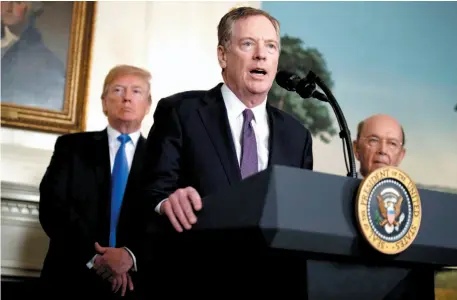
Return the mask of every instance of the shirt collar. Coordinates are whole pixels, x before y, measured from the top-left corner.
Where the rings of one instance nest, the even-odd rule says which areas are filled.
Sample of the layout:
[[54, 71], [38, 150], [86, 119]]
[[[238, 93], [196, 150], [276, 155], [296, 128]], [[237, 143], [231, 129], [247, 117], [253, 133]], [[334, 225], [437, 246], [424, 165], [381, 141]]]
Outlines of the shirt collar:
[[[110, 144], [116, 143], [120, 142], [116, 139], [121, 135], [121, 133], [109, 125], [107, 127], [108, 139]], [[139, 130], [135, 132], [129, 134], [131, 141], [132, 142], [134, 147], [136, 147], [138, 140], [141, 134], [141, 133]]]
[[[222, 84], [221, 91], [223, 97], [229, 119], [236, 118], [240, 116], [243, 112], [247, 108], [243, 102], [237, 98], [237, 97], [229, 88], [226, 84]], [[261, 104], [251, 109], [254, 115], [254, 119], [258, 121], [266, 117], [266, 108], [267, 98]]]
[[11, 32], [8, 26], [4, 26], [4, 35], [2, 39], [1, 40], [1, 48], [8, 48], [12, 46], [13, 44], [19, 40], [19, 37]]

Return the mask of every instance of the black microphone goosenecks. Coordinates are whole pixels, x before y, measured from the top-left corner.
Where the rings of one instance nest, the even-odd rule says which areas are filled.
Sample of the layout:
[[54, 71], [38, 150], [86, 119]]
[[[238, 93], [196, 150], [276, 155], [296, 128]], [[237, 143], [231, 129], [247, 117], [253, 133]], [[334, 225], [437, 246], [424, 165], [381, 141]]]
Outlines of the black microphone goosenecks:
[[314, 98], [318, 99], [322, 101], [329, 102], [326, 96], [318, 91], [316, 91], [316, 84], [314, 81], [316, 76], [311, 70], [305, 78], [301, 78], [295, 74], [287, 71], [281, 70], [277, 72], [275, 79], [278, 85], [283, 88], [289, 91], [294, 91], [298, 93], [302, 98], [306, 99], [310, 98]]
[[301, 79], [296, 75], [290, 72], [286, 71], [278, 71], [277, 75], [276, 75], [275, 79], [278, 85], [285, 89], [289, 91], [295, 91], [295, 89]]

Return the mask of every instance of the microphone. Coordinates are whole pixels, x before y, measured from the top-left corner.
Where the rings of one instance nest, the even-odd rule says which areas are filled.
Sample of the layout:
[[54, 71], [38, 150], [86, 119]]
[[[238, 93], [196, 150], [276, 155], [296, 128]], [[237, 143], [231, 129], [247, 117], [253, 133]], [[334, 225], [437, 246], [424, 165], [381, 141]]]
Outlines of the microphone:
[[303, 99], [314, 98], [320, 100], [324, 102], [329, 102], [326, 96], [320, 92], [315, 90], [316, 89], [316, 85], [312, 77], [314, 73], [310, 73], [303, 79], [298, 76], [297, 75], [287, 71], [279, 71], [276, 76], [275, 79], [278, 85], [285, 89], [289, 91], [294, 91], [298, 93]]
[[[346, 168], [348, 172], [347, 176], [354, 178], [357, 178], [356, 168], [352, 142], [349, 129], [341, 108], [330, 90], [314, 72], [309, 71], [305, 78], [301, 78], [295, 74], [287, 71], [281, 70], [277, 72], [275, 79], [277, 84], [288, 91], [293, 91], [300, 95], [304, 99], [314, 98], [330, 104], [336, 116], [340, 129], [339, 135], [346, 147], [349, 158], [349, 168], [348, 165], [345, 151], [343, 151]], [[316, 90], [316, 85], [320, 87], [325, 94], [322, 93]]]

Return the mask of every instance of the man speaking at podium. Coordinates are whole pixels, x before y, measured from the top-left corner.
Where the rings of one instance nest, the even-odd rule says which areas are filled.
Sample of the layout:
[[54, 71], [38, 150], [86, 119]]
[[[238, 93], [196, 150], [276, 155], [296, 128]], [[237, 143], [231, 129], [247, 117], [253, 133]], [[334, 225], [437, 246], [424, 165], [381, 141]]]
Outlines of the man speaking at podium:
[[[167, 218], [178, 232], [192, 229], [192, 225], [198, 222], [195, 212], [202, 208], [202, 197], [220, 192], [228, 188], [247, 177], [275, 164], [307, 169], [313, 169], [312, 138], [310, 132], [293, 117], [267, 104], [267, 96], [277, 72], [280, 49], [280, 26], [277, 20], [264, 11], [248, 7], [240, 7], [230, 11], [221, 19], [218, 28], [217, 58], [222, 71], [223, 82], [208, 91], [189, 91], [173, 95], [159, 101], [154, 116], [154, 124], [150, 131], [147, 141], [147, 157], [144, 167], [144, 199], [151, 214], [160, 214]], [[234, 281], [234, 292], [239, 286], [240, 281], [237, 277]], [[203, 279], [197, 283], [205, 284]], [[185, 248], [181, 255], [186, 255]]]
[[177, 231], [189, 230], [197, 220], [193, 211], [202, 208], [201, 197], [215, 193], [271, 165], [276, 164], [308, 169], [313, 168], [312, 139], [309, 131], [294, 118], [267, 103], [267, 95], [271, 87], [277, 71], [280, 48], [279, 22], [264, 11], [247, 7], [241, 7], [231, 11], [222, 18], [218, 27], [218, 40], [217, 54], [224, 82], [208, 91], [190, 91], [177, 94], [159, 101], [154, 116], [154, 124], [147, 139], [147, 149], [148, 157], [145, 165], [146, 197], [158, 213], [166, 215]]

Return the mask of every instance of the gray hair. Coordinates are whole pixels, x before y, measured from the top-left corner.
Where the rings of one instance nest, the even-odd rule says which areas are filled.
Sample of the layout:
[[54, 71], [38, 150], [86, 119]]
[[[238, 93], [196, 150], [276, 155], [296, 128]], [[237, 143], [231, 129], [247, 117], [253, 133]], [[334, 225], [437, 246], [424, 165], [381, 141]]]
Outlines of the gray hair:
[[265, 11], [258, 9], [250, 7], [239, 7], [231, 10], [223, 16], [218, 25], [218, 46], [222, 46], [227, 50], [230, 45], [230, 41], [231, 41], [233, 25], [236, 21], [252, 16], [256, 16], [260, 15], [266, 17], [273, 25], [275, 29], [278, 36], [279, 44], [280, 42], [280, 24], [278, 20]]

